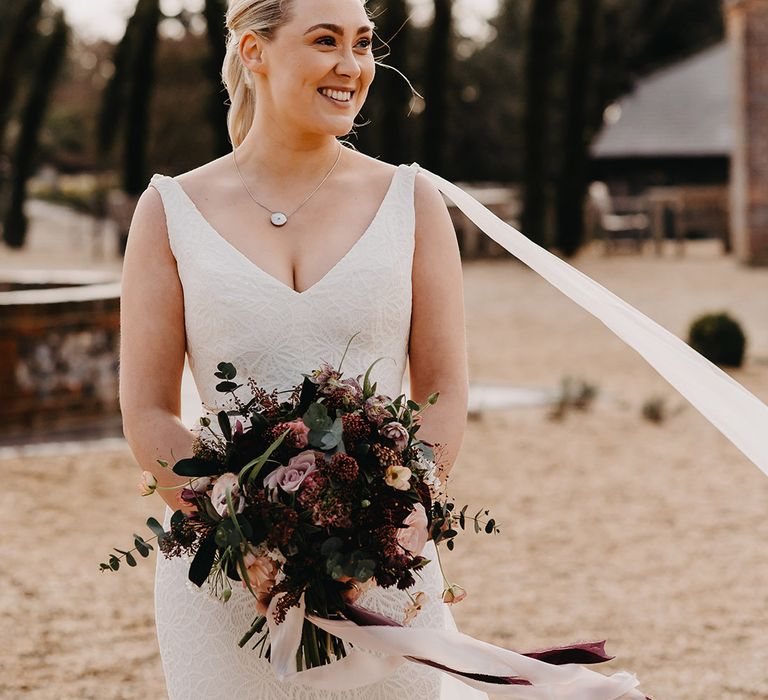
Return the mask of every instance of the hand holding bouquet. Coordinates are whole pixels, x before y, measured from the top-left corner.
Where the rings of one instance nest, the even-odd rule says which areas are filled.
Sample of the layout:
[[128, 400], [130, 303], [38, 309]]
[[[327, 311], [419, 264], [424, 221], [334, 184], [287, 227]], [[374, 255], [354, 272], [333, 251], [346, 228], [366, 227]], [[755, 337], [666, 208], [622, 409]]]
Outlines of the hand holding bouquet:
[[[241, 647], [264, 628], [269, 607], [275, 597], [274, 622], [280, 624], [301, 599], [308, 613], [331, 619], [348, 617], [349, 607], [370, 587], [411, 589], [420, 571], [430, 560], [421, 554], [429, 538], [452, 549], [457, 532], [473, 519], [476, 532], [498, 533], [494, 519], [480, 522], [481, 511], [468, 517], [465, 506], [456, 514], [439, 475], [432, 444], [417, 439], [422, 413], [439, 398], [435, 392], [423, 406], [401, 395], [394, 399], [377, 393], [369, 378], [375, 361], [363, 375], [350, 379], [326, 363], [306, 375], [285, 402], [248, 379], [252, 395], [246, 403], [239, 399], [236, 367], [224, 361], [217, 366], [218, 390], [233, 397], [234, 409], [216, 414], [217, 432], [210, 417], [202, 417], [193, 448], [194, 456], [174, 463], [172, 471], [189, 479], [178, 495], [185, 509], [174, 512], [168, 533], [154, 518], [148, 521], [165, 556], [192, 556], [188, 578], [199, 587], [207, 582], [211, 593], [225, 602], [231, 597], [233, 584], [245, 587], [254, 597], [255, 619], [240, 641]], [[300, 655], [306, 668], [324, 665], [347, 654], [342, 640], [308, 623], [302, 635]], [[455, 604], [467, 595], [462, 587], [446, 582], [442, 600]], [[406, 625], [420, 612], [424, 593], [416, 593], [404, 611]], [[116, 570], [123, 555], [129, 565], [136, 563], [132, 554], [118, 549], [101, 570]], [[146, 495], [159, 488], [151, 472], [145, 472], [140, 491]], [[135, 534], [136, 551], [146, 556], [151, 544]], [[254, 646], [263, 648], [269, 636], [267, 629]]]

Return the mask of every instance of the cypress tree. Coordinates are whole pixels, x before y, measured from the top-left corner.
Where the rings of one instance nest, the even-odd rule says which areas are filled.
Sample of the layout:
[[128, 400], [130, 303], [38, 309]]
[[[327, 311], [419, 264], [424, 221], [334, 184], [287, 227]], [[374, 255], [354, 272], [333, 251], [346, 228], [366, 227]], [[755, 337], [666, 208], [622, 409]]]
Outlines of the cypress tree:
[[154, 61], [158, 38], [157, 30], [160, 17], [159, 0], [139, 0], [135, 13], [137, 17], [135, 40], [132, 55], [126, 117], [123, 162], [123, 187], [128, 194], [135, 195], [140, 194], [146, 186], [147, 174], [147, 153], [148, 147], [150, 102], [154, 84]]
[[63, 13], [60, 9], [55, 16], [53, 31], [45, 45], [36, 68], [30, 92], [23, 110], [21, 120], [22, 128], [15, 146], [12, 167], [12, 188], [10, 202], [6, 212], [3, 230], [4, 241], [11, 247], [18, 248], [23, 247], [28, 223], [24, 214], [23, 207], [26, 196], [26, 183], [33, 172], [39, 134], [55, 85], [57, 74], [64, 61], [68, 39], [68, 30]]
[[423, 116], [423, 138], [424, 156], [425, 166], [439, 173], [443, 168], [448, 102], [448, 86], [450, 66], [452, 55], [451, 37], [452, 33], [452, 0], [434, 0], [434, 17], [429, 37], [426, 53], [425, 79], [424, 84], [425, 110]]
[[597, 57], [596, 42], [596, 29], [600, 16], [600, 0], [578, 0], [577, 13], [570, 60], [567, 71], [565, 116], [561, 171], [556, 185], [555, 202], [556, 224], [556, 244], [563, 254], [570, 257], [578, 250], [584, 239], [584, 204], [588, 183], [589, 149], [592, 133], [590, 122], [590, 106], [595, 93], [594, 84], [595, 62]]
[[524, 81], [525, 98], [523, 120], [523, 171], [522, 175], [523, 209], [521, 217], [521, 232], [539, 245], [548, 245], [548, 217], [551, 206], [549, 173], [551, 154], [551, 142], [549, 136], [552, 98], [551, 89], [553, 77], [552, 50], [557, 32], [559, 0], [532, 0], [528, 24], [528, 34], [525, 54]]
[[205, 60], [206, 71], [210, 77], [212, 88], [211, 99], [208, 112], [211, 127], [215, 135], [214, 144], [217, 156], [225, 155], [232, 150], [227, 127], [227, 94], [222, 82], [222, 68], [226, 53], [226, 33], [225, 18], [227, 6], [225, 0], [206, 0], [203, 10], [207, 26], [207, 35], [210, 51]]

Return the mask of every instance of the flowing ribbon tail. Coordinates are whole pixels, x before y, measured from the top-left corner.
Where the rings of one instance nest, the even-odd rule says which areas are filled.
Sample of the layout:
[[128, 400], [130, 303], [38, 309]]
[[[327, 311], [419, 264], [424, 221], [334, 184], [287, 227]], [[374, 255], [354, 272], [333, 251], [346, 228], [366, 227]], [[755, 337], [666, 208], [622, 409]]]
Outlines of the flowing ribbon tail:
[[[486, 643], [459, 632], [445, 629], [405, 627], [391, 619], [355, 605], [348, 605], [346, 611], [351, 619], [332, 620], [306, 613], [303, 595], [299, 607], [291, 608], [283, 623], [276, 625], [272, 616], [276, 603], [283, 593], [272, 598], [267, 614], [271, 643], [271, 664], [278, 679], [327, 690], [345, 690], [359, 688], [383, 679], [406, 661], [434, 667], [479, 690], [522, 700], [651, 700], [636, 688], [640, 684], [634, 675], [623, 671], [607, 676], [591, 671], [568, 660], [580, 656], [590, 664], [614, 658], [605, 655], [602, 642], [578, 644], [522, 654]], [[355, 648], [344, 658], [326, 665], [297, 672], [296, 655], [301, 639], [304, 616], [314, 625], [338, 637]]]
[[483, 232], [598, 319], [635, 350], [763, 472], [768, 476], [768, 440], [764, 437], [768, 425], [768, 406], [723, 371], [669, 331], [575, 268], [527, 238], [513, 227], [503, 221], [458, 186], [415, 164], [425, 176], [465, 214]]

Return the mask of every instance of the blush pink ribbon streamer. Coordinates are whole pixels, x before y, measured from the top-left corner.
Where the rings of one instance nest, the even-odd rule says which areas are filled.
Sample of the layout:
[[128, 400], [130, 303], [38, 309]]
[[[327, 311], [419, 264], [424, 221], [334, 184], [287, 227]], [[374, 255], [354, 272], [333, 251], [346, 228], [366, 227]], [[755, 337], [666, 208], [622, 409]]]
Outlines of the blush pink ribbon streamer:
[[[289, 609], [285, 621], [277, 626], [272, 618], [279, 595], [272, 599], [267, 614], [271, 648], [271, 665], [280, 680], [288, 680], [317, 688], [336, 690], [357, 688], [382, 680], [404, 662], [423, 663], [440, 669], [466, 684], [489, 693], [526, 700], [643, 700], [647, 697], [638, 689], [635, 675], [622, 671], [606, 677], [575, 663], [553, 663], [488, 644], [460, 632], [443, 629], [405, 627], [380, 617], [380, 624], [358, 624], [350, 619], [331, 620], [306, 613], [303, 595], [299, 606]], [[768, 423], [768, 407], [736, 381], [666, 329], [587, 276], [521, 234], [457, 186], [418, 165], [421, 172], [483, 232], [598, 319], [635, 350], [761, 470], [768, 475], [768, 440], [764, 437]], [[297, 672], [296, 657], [305, 617], [318, 627], [344, 640], [353, 647], [346, 657], [329, 665]]]
[[503, 221], [459, 187], [418, 165], [421, 172], [475, 224], [487, 235], [599, 320], [636, 351], [754, 464], [768, 476], [768, 407], [744, 387], [673, 334], [595, 281], [537, 244]]
[[[497, 695], [525, 700], [649, 700], [637, 687], [639, 682], [634, 674], [622, 671], [607, 677], [574, 663], [555, 665], [533, 657], [544, 653], [524, 655], [473, 638], [463, 633], [446, 629], [406, 627], [375, 613], [368, 614], [376, 624], [359, 625], [350, 619], [332, 620], [306, 613], [303, 594], [298, 606], [289, 609], [283, 623], [275, 624], [273, 613], [282, 593], [273, 597], [267, 611], [271, 650], [271, 665], [278, 679], [325, 690], [345, 690], [358, 688], [383, 680], [405, 661], [437, 667], [469, 686]], [[342, 639], [353, 647], [344, 658], [323, 666], [301, 671], [297, 670], [296, 653], [300, 646], [304, 617], [314, 625]], [[350, 609], [366, 614], [365, 609], [351, 604]], [[601, 651], [603, 646], [585, 644], [583, 648], [596, 647]], [[611, 659], [599, 653], [599, 660]]]

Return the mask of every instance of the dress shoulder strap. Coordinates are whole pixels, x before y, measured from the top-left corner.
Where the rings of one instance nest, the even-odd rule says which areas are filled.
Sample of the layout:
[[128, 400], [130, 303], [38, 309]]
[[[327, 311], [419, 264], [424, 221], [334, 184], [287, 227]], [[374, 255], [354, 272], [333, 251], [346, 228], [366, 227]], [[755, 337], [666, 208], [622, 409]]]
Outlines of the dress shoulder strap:
[[184, 204], [180, 198], [179, 185], [171, 176], [155, 173], [149, 181], [149, 185], [155, 188], [160, 195], [164, 208], [166, 220], [166, 226], [171, 250], [178, 262], [183, 250], [183, 242], [185, 237], [180, 234], [180, 225], [183, 231], [180, 220], [184, 214]]
[[[413, 231], [415, 227], [415, 208], [414, 195], [415, 177], [420, 166], [416, 163], [410, 165], [406, 164], [400, 164], [395, 177], [399, 177], [399, 181], [397, 189], [397, 204], [396, 209], [407, 230]], [[402, 220], [404, 216], [405, 221]]]

